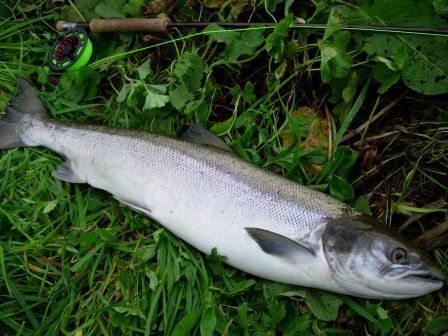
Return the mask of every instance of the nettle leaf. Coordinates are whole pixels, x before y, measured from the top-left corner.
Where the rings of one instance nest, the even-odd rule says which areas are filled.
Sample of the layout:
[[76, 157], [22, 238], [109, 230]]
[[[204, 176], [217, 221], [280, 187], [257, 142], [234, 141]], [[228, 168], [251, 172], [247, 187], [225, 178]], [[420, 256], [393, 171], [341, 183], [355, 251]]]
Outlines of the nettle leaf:
[[446, 39], [441, 39], [432, 38], [431, 41], [425, 40], [421, 40], [417, 45], [414, 52], [411, 53], [408, 63], [404, 65], [402, 74], [403, 82], [410, 88], [418, 92], [428, 95], [444, 94], [448, 92], [448, 45]]
[[194, 97], [193, 95], [188, 89], [185, 84], [181, 83], [181, 84], [177, 85], [174, 89], [169, 92], [170, 101], [176, 109], [180, 110]]
[[325, 321], [334, 321], [337, 317], [338, 311], [343, 302], [339, 297], [334, 294], [324, 291], [316, 289], [306, 289], [305, 301], [308, 307], [315, 316], [319, 319]]
[[78, 104], [82, 100], [86, 100], [91, 99], [95, 97], [97, 93], [97, 87], [100, 81], [102, 76], [99, 72], [92, 70], [87, 67], [83, 67], [76, 71], [72, 72], [65, 72], [61, 75], [59, 84], [64, 92], [64, 98]]
[[243, 97], [244, 101], [250, 104], [254, 102], [256, 100], [256, 96], [254, 92], [254, 88], [255, 88], [254, 84], [250, 81], [247, 81], [245, 85], [243, 93], [240, 95]]
[[123, 8], [124, 13], [130, 15], [128, 16], [136, 17], [140, 15], [141, 15], [142, 8], [146, 2], [142, 0], [129, 0], [128, 4], [124, 5]]
[[238, 38], [231, 43], [226, 46], [226, 48], [221, 55], [230, 59], [237, 60], [240, 56], [245, 55], [249, 55], [253, 54], [257, 47], [261, 45], [264, 41], [263, 31], [261, 28], [256, 30], [248, 30], [243, 32], [239, 34]]
[[99, 16], [103, 18], [109, 19], [116, 18], [122, 18], [125, 16], [123, 10], [124, 5], [126, 4], [126, 0], [107, 0], [100, 2], [95, 8], [95, 13]]
[[204, 68], [202, 60], [197, 54], [189, 53], [184, 53], [177, 62], [173, 73], [175, 78], [172, 82], [172, 88], [169, 92], [170, 101], [176, 109], [180, 110], [184, 108], [186, 104], [194, 98], [194, 94], [201, 86], [204, 73]]
[[238, 32], [227, 30], [215, 24], [213, 24], [206, 27], [205, 31], [209, 32], [209, 35], [218, 41], [227, 44], [224, 50], [221, 54], [222, 57], [234, 60], [236, 60], [243, 55], [252, 55], [258, 46], [259, 47], [264, 41], [264, 37], [263, 35], [264, 29], [254, 29]]
[[[287, 286], [280, 284], [273, 288], [273, 293], [269, 293], [269, 297], [277, 295], [290, 297], [295, 296], [299, 296], [305, 299], [305, 302], [312, 313], [319, 319], [325, 321], [334, 321], [337, 317], [338, 311], [343, 302], [336, 294], [317, 289], [309, 288], [304, 288], [293, 290], [289, 290]], [[264, 292], [266, 293], [266, 288], [264, 288]], [[265, 293], [265, 299], [267, 296]]]
[[323, 40], [319, 41], [318, 45], [321, 52], [321, 72], [322, 80], [327, 83], [331, 81], [332, 78], [344, 78], [349, 74], [352, 64], [352, 57], [345, 52], [346, 49], [350, 40], [350, 34], [346, 31], [342, 31], [337, 12], [333, 10], [329, 17], [324, 35]]
[[191, 53], [187, 52], [182, 55], [179, 59], [174, 70], [174, 74], [177, 78], [179, 80], [185, 83], [188, 89], [192, 92], [198, 89], [201, 85], [202, 77], [203, 79], [204, 69], [202, 59], [196, 54]]
[[204, 30], [209, 36], [215, 39], [219, 42], [223, 42], [227, 44], [231, 44], [234, 40], [238, 38], [239, 33], [232, 30], [227, 30], [224, 28], [216, 24], [212, 24], [207, 26]]
[[267, 5], [267, 9], [272, 12], [276, 10], [277, 5], [285, 1], [286, 0], [266, 0], [267, 4], [265, 5]]
[[381, 94], [383, 94], [393, 85], [399, 80], [401, 76], [401, 72], [399, 71], [394, 71], [392, 70], [383, 63], [378, 63], [375, 67], [373, 73], [374, 79], [381, 83], [382, 85], [378, 88], [377, 92]]
[[448, 1], [446, 0], [432, 0], [433, 5], [436, 12], [438, 14], [441, 16], [447, 16], [448, 14]]
[[267, 37], [266, 42], [266, 46], [268, 55], [275, 58], [276, 62], [280, 62], [284, 58], [285, 50], [285, 42], [288, 35], [289, 27], [292, 25], [294, 18], [292, 14], [288, 14], [282, 21], [278, 23], [274, 31]]
[[357, 73], [358, 72], [352, 72], [348, 77], [347, 83], [345, 88], [343, 89], [342, 94], [342, 95], [344, 102], [348, 103], [352, 102], [353, 99], [356, 93], [356, 91], [359, 81], [359, 77]]
[[[368, 35], [356, 33], [356, 39], [359, 46], [378, 62], [382, 63], [391, 69], [401, 70], [400, 74], [405, 84], [410, 88], [418, 92], [428, 95], [448, 93], [448, 53], [447, 42], [445, 38], [425, 36], [414, 36], [399, 34], [376, 33]], [[418, 26], [440, 28], [447, 28], [448, 26], [441, 18], [436, 15], [430, 2], [417, 0], [404, 0], [400, 1], [388, 0], [379, 0], [370, 6], [366, 6], [353, 12], [347, 19], [347, 23], [353, 20], [358, 20], [362, 17], [365, 23], [382, 25], [401, 26]], [[391, 78], [387, 78], [384, 68], [379, 68], [380, 73], [376, 74], [378, 80], [383, 84], [379, 91], [384, 92], [397, 81], [398, 73], [389, 72]]]
[[350, 70], [352, 63], [352, 58], [341, 49], [327, 42], [323, 42], [319, 44], [321, 52], [321, 70], [322, 80], [327, 83], [331, 80], [332, 77], [343, 78], [347, 76]]

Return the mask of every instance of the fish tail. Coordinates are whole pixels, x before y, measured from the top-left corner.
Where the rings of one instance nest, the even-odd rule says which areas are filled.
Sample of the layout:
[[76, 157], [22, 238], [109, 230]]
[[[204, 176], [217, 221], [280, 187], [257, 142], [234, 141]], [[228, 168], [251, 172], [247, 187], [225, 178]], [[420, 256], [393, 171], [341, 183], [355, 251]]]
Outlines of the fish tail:
[[43, 119], [47, 118], [47, 112], [41, 101], [36, 95], [30, 84], [24, 79], [24, 78], [17, 76], [18, 87], [15, 96], [6, 108], [4, 118], [0, 119], [0, 149], [4, 149], [28, 146], [22, 139], [23, 127], [21, 127], [22, 121], [25, 119], [29, 120], [36, 119]]

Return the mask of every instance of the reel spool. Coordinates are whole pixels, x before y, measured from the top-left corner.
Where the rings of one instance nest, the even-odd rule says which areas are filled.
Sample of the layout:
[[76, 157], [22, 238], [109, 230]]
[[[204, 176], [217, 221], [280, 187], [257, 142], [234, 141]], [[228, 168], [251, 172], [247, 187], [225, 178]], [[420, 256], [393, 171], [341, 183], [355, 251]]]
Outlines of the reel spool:
[[74, 71], [84, 66], [94, 59], [94, 50], [92, 41], [90, 40], [86, 31], [82, 28], [78, 28], [75, 30], [70, 30], [60, 35], [51, 48], [48, 59], [49, 67], [54, 71], [60, 72], [65, 71]]

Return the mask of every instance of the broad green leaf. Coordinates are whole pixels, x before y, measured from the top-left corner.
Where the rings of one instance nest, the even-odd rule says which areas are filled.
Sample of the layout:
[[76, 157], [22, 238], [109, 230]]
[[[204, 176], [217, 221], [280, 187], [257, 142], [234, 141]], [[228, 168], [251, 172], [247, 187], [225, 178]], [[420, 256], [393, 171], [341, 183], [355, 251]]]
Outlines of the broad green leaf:
[[141, 310], [138, 305], [134, 305], [130, 306], [117, 306], [113, 307], [114, 310], [120, 313], [122, 313], [128, 315], [137, 316], [141, 318], [141, 319], [145, 319], [145, 316]]
[[124, 84], [121, 89], [116, 99], [117, 102], [120, 103], [124, 102], [124, 101], [127, 97], [130, 92], [131, 88], [131, 85], [129, 84]]
[[[369, 36], [357, 34], [356, 39], [363, 50], [376, 59], [386, 59], [392, 62], [386, 66], [402, 70], [402, 78], [404, 83], [413, 90], [428, 95], [442, 94], [448, 92], [448, 51], [446, 47], [446, 39], [438, 37], [380, 33], [376, 33]], [[378, 0], [373, 5], [364, 7], [353, 12], [351, 20], [356, 20], [368, 18], [370, 24], [401, 26], [413, 26], [443, 28], [447, 28], [448, 24], [436, 15], [430, 1], [408, 0], [395, 1], [391, 0]], [[382, 78], [380, 92], [385, 92], [397, 79], [398, 75], [394, 74], [389, 78]]]
[[321, 52], [321, 66], [322, 80], [325, 82], [329, 82], [332, 77], [343, 78], [347, 76], [350, 70], [352, 63], [352, 58], [343, 50], [327, 42], [323, 42], [319, 45]]
[[274, 57], [277, 62], [281, 61], [284, 57], [285, 45], [289, 30], [289, 28], [293, 22], [294, 18], [292, 14], [288, 14], [282, 21], [278, 23], [274, 31], [270, 34], [268, 36], [266, 40], [266, 45], [267, 51], [269, 56]]
[[240, 56], [253, 54], [257, 47], [258, 47], [264, 42], [263, 29], [258, 28], [254, 29], [250, 29], [242, 32], [236, 32], [231, 30], [227, 30], [217, 25], [212, 24], [206, 27], [205, 31], [209, 32], [210, 36], [214, 38], [219, 42], [223, 42], [227, 45], [221, 55], [222, 57], [237, 60]]
[[54, 200], [49, 202], [48, 202], [46, 206], [44, 207], [43, 212], [45, 214], [47, 214], [53, 210], [54, 210], [54, 209], [57, 205], [58, 204], [58, 200]]
[[176, 109], [181, 110], [185, 105], [188, 102], [193, 98], [193, 95], [188, 89], [184, 83], [180, 83], [182, 84], [177, 85], [174, 89], [169, 92], [170, 101]]
[[267, 306], [268, 308], [271, 321], [270, 322], [274, 325], [278, 324], [285, 316], [286, 314], [286, 309], [285, 304], [274, 299], [273, 299], [268, 302]]
[[388, 311], [381, 307], [381, 304], [378, 304], [367, 302], [365, 304], [366, 309], [373, 315], [378, 316], [378, 320], [379, 325], [375, 324], [373, 324], [374, 329], [376, 330], [380, 329], [382, 333], [388, 333], [393, 327], [393, 322], [391, 318], [389, 316]]
[[152, 73], [152, 70], [150, 66], [151, 64], [151, 59], [148, 59], [137, 68], [137, 72], [140, 80], [144, 80], [148, 75]]
[[292, 4], [293, 4], [294, 0], [287, 0], [285, 1], [284, 12], [284, 13], [286, 17], [289, 13], [289, 9]]
[[155, 251], [156, 247], [155, 245], [149, 245], [138, 249], [133, 253], [133, 257], [143, 262], [147, 262], [148, 261], [154, 257], [156, 253]]
[[436, 12], [438, 14], [441, 16], [445, 16], [445, 18], [448, 14], [448, 1], [446, 0], [432, 0], [433, 5]]
[[361, 197], [356, 198], [354, 205], [355, 208], [361, 211], [361, 212], [370, 216], [372, 216], [372, 212], [370, 209], [369, 203], [364, 197], [360, 196]]
[[243, 280], [233, 285], [231, 289], [228, 294], [231, 295], [244, 291], [252, 286], [256, 283], [253, 279], [249, 279], [251, 280]]
[[431, 38], [431, 40], [422, 40], [418, 41], [414, 40], [414, 44], [415, 48], [410, 48], [413, 50], [410, 54], [408, 63], [404, 65], [402, 75], [404, 83], [410, 88], [418, 92], [428, 95], [432, 95], [448, 93], [448, 50], [446, 38]]
[[285, 1], [286, 0], [263, 0], [267, 2], [266, 3], [267, 8], [270, 12], [274, 12], [276, 9], [277, 5]]
[[368, 311], [362, 307], [352, 299], [347, 296], [343, 295], [339, 297], [339, 298], [352, 309], [357, 313], [362, 316], [370, 322], [376, 326], [380, 327], [380, 322]]
[[164, 106], [170, 101], [170, 97], [168, 95], [164, 95], [156, 93], [152, 91], [149, 90], [145, 92], [146, 97], [145, 98], [145, 103], [143, 107], [143, 110], [148, 110], [154, 108], [159, 108]]
[[[68, 16], [62, 16], [61, 19], [71, 21], [81, 21], [81, 19], [88, 21], [96, 17], [95, 8], [99, 1], [85, 0], [75, 0], [74, 3], [77, 10], [74, 10], [72, 6], [63, 7], [70, 13]], [[83, 18], [79, 17], [78, 10], [82, 14]]]
[[315, 316], [319, 319], [325, 321], [334, 321], [337, 316], [339, 308], [343, 303], [341, 299], [335, 294], [328, 292], [316, 289], [306, 289], [305, 301], [308, 307]]
[[238, 34], [240, 35], [227, 45], [222, 55], [230, 59], [237, 60], [240, 56], [245, 55], [251, 55], [256, 49], [259, 46], [264, 42], [263, 30], [259, 29], [254, 30], [248, 30]]
[[219, 42], [223, 42], [227, 44], [230, 44], [234, 42], [239, 36], [238, 32], [236, 32], [232, 30], [227, 30], [224, 28], [220, 26], [215, 24], [212, 24], [207, 26], [204, 30], [209, 36], [215, 39]]
[[326, 321], [332, 321], [336, 319], [338, 312], [339, 308], [343, 302], [338, 295], [332, 293], [317, 289], [307, 288], [292, 290], [288, 290], [285, 286], [280, 284], [276, 286], [276, 288], [269, 290], [274, 292], [268, 296], [279, 295], [291, 297], [294, 296], [299, 296], [305, 299], [306, 304], [311, 311], [318, 319]]
[[123, 6], [123, 10], [125, 14], [127, 14], [132, 17], [137, 17], [141, 15], [142, 13], [142, 8], [146, 2], [143, 0], [129, 0], [127, 4]]
[[224, 0], [204, 0], [204, 6], [208, 8], [221, 8], [224, 3]]
[[247, 81], [245, 85], [244, 90], [242, 94], [242, 96], [245, 102], [250, 104], [254, 102], [256, 99], [256, 97], [254, 93], [254, 85], [251, 81]]
[[101, 1], [95, 8], [95, 13], [99, 16], [106, 19], [121, 18], [125, 17], [124, 13], [123, 8], [125, 4], [125, 0], [104, 0], [106, 1]]
[[356, 93], [356, 91], [359, 81], [359, 77], [357, 73], [353, 71], [349, 76], [347, 80], [347, 85], [343, 90], [342, 95], [344, 102], [349, 103], [351, 103]]
[[354, 192], [352, 187], [350, 183], [349, 183], [343, 178], [339, 176], [335, 175], [330, 175], [328, 178], [328, 182], [330, 190], [330, 194], [337, 199], [344, 201], [352, 200], [354, 196]]
[[201, 336], [212, 336], [216, 325], [216, 319], [215, 310], [214, 306], [211, 305], [209, 306], [203, 310], [200, 325], [200, 332]]
[[388, 66], [383, 63], [377, 63], [374, 69], [373, 75], [375, 80], [376, 80], [381, 83], [381, 86], [377, 89], [378, 93], [383, 94], [393, 85], [399, 80], [401, 76], [401, 72], [399, 71], [395, 71], [391, 70]]
[[203, 307], [199, 307], [192, 310], [186, 315], [183, 317], [181, 321], [177, 324], [172, 333], [172, 336], [187, 336], [191, 334], [192, 329], [196, 326], [200, 319], [203, 311]]
[[72, 72], [65, 72], [61, 75], [59, 84], [64, 92], [64, 98], [74, 103], [77, 103], [84, 99], [85, 100], [91, 99], [97, 96], [97, 88], [102, 76], [99, 72], [92, 70], [87, 67], [83, 67], [76, 71]]
[[444, 331], [448, 331], [448, 316], [443, 316], [436, 318], [429, 323], [425, 328], [425, 332], [431, 335], [439, 334]]
[[233, 125], [236, 117], [234, 114], [233, 116], [228, 119], [225, 121], [214, 124], [210, 129], [210, 132], [214, 133], [215, 135], [220, 136], [225, 134], [229, 132]]
[[204, 69], [202, 59], [196, 54], [188, 52], [182, 55], [177, 62], [174, 70], [174, 74], [178, 80], [184, 83], [190, 92], [196, 91], [201, 85], [202, 77], [203, 79]]

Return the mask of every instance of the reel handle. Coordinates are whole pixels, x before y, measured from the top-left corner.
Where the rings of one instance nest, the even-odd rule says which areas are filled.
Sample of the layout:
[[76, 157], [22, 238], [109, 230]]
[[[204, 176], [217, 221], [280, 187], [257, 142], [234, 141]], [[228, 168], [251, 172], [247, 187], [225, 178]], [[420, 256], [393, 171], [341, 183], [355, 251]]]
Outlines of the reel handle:
[[136, 18], [114, 19], [94, 19], [89, 22], [76, 22], [58, 21], [56, 25], [56, 30], [61, 32], [67, 29], [86, 28], [93, 32], [118, 32], [122, 33], [129, 32], [149, 32], [166, 33], [168, 29], [170, 21], [169, 17], [165, 16], [166, 17], [154, 18]]

